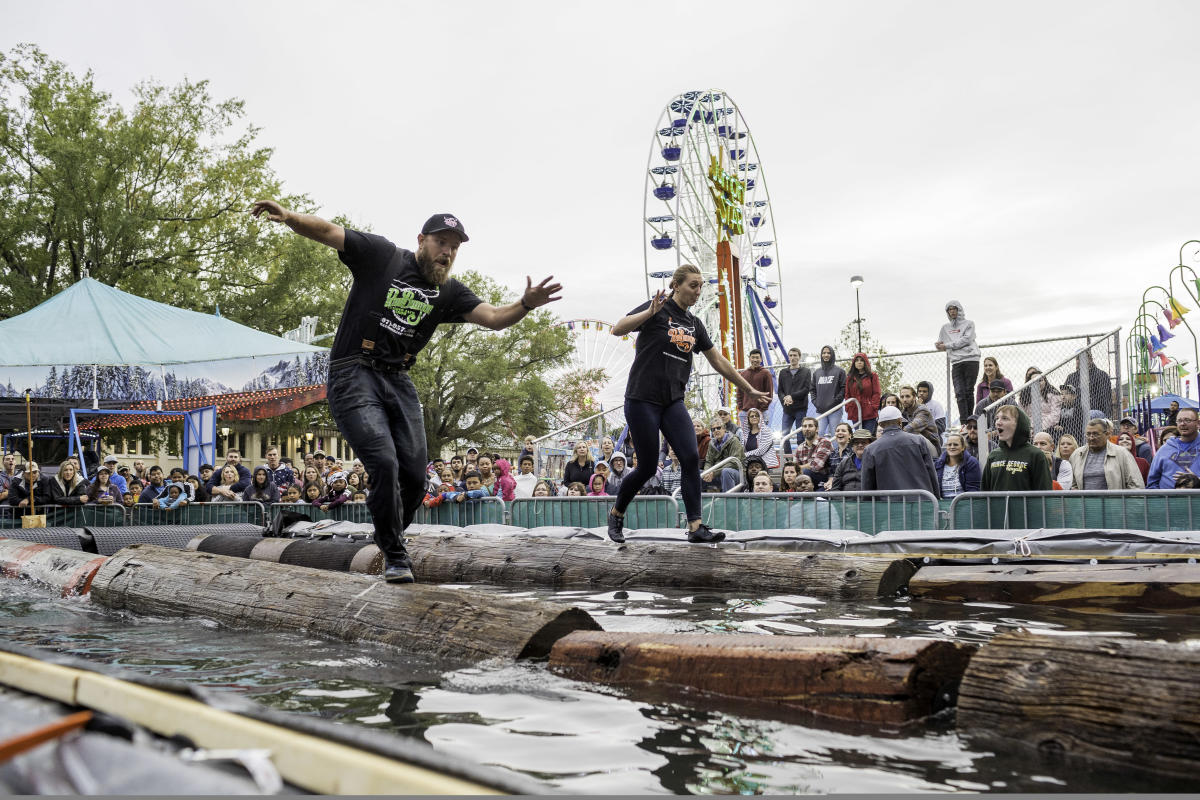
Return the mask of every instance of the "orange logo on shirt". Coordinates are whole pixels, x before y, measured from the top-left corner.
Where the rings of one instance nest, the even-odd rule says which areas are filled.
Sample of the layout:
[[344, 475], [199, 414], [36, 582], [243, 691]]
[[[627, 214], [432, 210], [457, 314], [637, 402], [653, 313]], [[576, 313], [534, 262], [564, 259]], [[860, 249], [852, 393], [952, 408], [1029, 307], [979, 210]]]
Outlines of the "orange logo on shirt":
[[677, 348], [681, 352], [690, 353], [695, 343], [694, 329], [678, 324], [671, 319], [668, 324], [668, 335], [670, 340]]

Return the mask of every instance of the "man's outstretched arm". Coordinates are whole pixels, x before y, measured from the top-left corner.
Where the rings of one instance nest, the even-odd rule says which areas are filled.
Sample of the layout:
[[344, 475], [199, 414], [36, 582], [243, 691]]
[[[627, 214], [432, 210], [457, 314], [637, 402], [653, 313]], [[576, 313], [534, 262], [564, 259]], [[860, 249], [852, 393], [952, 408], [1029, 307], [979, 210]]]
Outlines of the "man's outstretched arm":
[[252, 207], [250, 213], [255, 217], [265, 216], [270, 221], [284, 223], [296, 233], [340, 251], [344, 250], [345, 236], [345, 228], [314, 215], [297, 213], [287, 210], [275, 201], [265, 200], [256, 202]]
[[551, 302], [558, 300], [562, 296], [555, 296], [563, 287], [558, 283], [551, 283], [553, 276], [548, 277], [535, 286], [527, 275], [527, 287], [520, 300], [504, 306], [495, 306], [485, 302], [480, 304], [470, 312], [464, 315], [465, 320], [493, 330], [501, 330], [517, 322], [532, 310]]

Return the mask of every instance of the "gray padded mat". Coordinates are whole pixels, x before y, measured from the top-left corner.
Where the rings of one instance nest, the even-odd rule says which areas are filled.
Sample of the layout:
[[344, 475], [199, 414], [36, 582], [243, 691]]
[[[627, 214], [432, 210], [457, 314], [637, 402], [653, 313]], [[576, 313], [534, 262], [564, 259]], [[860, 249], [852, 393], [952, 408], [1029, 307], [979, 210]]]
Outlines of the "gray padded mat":
[[46, 544], [56, 547], [78, 551], [83, 550], [80, 540], [80, 534], [83, 533], [83, 529], [64, 527], [49, 527], [24, 529], [20, 528], [0, 530], [0, 538], [4, 538]]
[[244, 523], [221, 525], [172, 526], [168, 525], [116, 527], [99, 527], [87, 529], [95, 540], [98, 554], [110, 556], [125, 547], [135, 544], [150, 544], [182, 550], [193, 537], [202, 534], [228, 534], [261, 537], [264, 529], [260, 526]]

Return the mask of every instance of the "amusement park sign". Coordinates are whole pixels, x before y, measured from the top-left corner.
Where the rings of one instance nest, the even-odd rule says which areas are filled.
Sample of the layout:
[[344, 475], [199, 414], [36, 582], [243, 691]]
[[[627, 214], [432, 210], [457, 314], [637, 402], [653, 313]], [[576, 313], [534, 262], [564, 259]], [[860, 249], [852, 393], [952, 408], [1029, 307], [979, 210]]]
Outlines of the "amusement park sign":
[[712, 155], [708, 175], [708, 184], [714, 203], [718, 225], [719, 241], [726, 241], [731, 236], [742, 235], [744, 231], [742, 207], [745, 194], [745, 183], [722, 168], [717, 155]]

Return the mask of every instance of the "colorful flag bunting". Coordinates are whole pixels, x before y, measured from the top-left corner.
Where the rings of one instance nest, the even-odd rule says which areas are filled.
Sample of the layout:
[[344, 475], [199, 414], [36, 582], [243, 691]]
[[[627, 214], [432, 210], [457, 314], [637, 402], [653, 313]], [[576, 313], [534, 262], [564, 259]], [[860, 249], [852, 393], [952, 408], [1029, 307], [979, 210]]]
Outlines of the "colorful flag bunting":
[[1190, 311], [1190, 309], [1184, 306], [1172, 297], [1169, 300], [1169, 304], [1173, 312], [1177, 315], [1181, 317]]
[[1168, 365], [1168, 360], [1164, 353], [1158, 353], [1158, 357], [1160, 360], [1162, 366], [1165, 367]]
[[1163, 313], [1168, 322], [1171, 330], [1179, 324], [1180, 320], [1174, 316], [1169, 308], [1164, 307]]
[[1190, 372], [1181, 365], [1177, 365], [1178, 376], [1182, 378], [1190, 375]]
[[1152, 354], [1163, 350], [1164, 346], [1160, 340], [1156, 336], [1152, 335], [1150, 336], [1151, 350]]
[[1156, 326], [1158, 331], [1160, 341], [1165, 343], [1175, 336], [1162, 326], [1162, 324], [1159, 324]]

